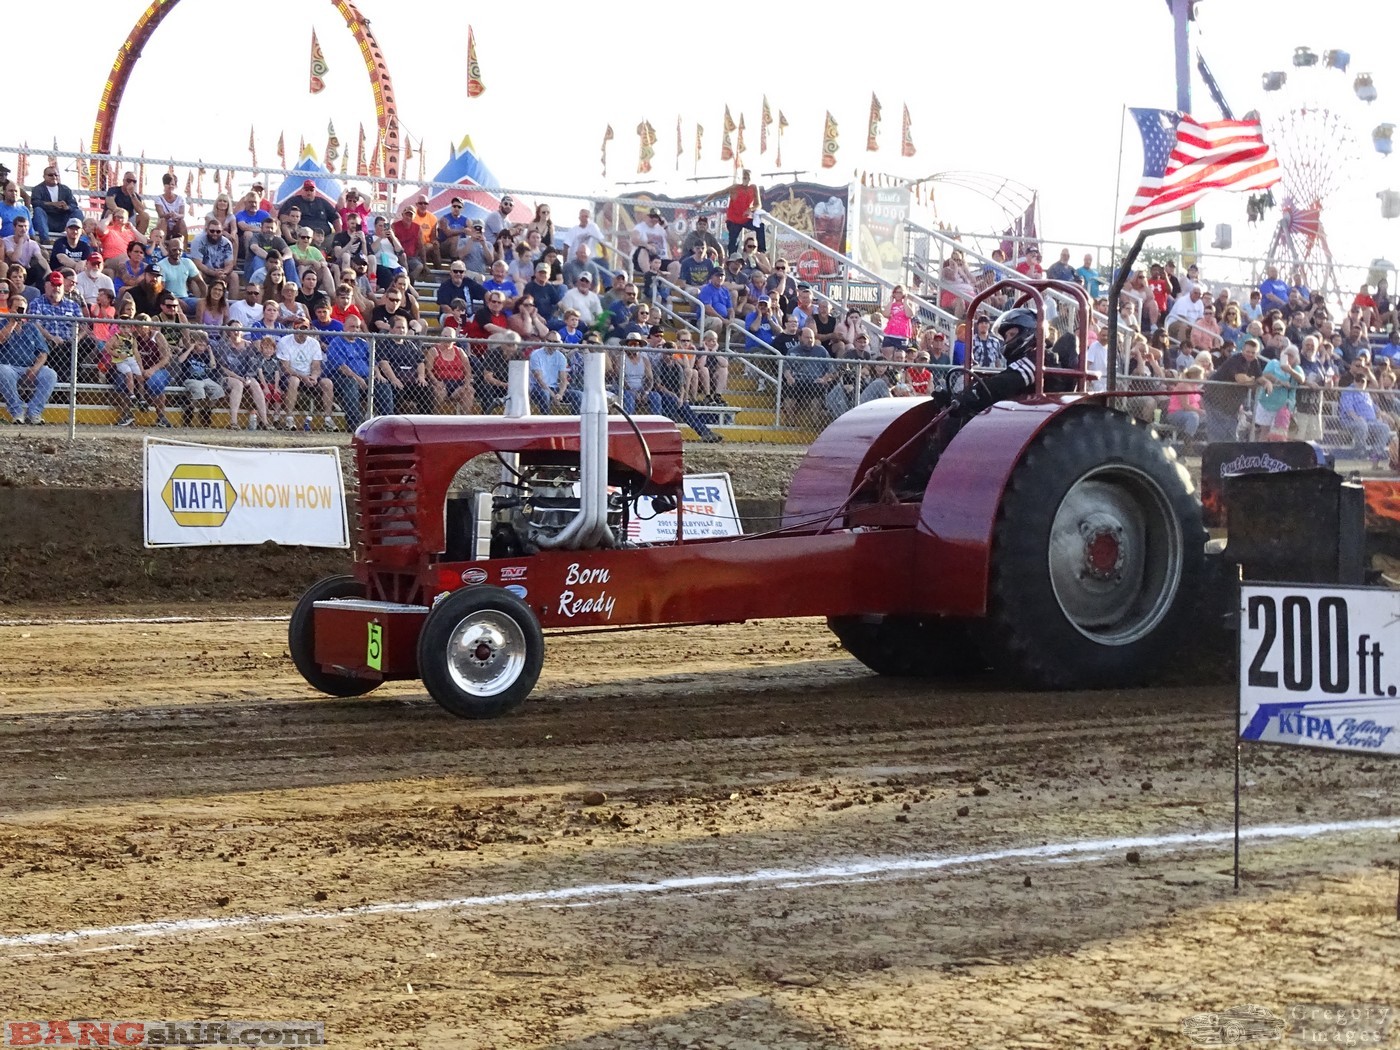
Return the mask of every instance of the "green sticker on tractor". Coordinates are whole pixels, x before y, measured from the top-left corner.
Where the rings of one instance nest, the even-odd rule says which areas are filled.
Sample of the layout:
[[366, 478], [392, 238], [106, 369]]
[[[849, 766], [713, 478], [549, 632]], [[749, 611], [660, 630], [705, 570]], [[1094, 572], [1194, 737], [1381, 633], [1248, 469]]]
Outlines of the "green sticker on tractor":
[[376, 670], [382, 670], [382, 626], [377, 622], [371, 622], [368, 626], [368, 635], [366, 663], [369, 668]]

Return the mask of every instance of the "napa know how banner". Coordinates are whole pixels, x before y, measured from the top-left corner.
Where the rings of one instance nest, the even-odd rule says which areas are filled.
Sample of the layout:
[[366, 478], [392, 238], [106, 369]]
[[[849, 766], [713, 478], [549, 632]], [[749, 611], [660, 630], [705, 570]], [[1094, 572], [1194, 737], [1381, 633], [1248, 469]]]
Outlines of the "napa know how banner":
[[338, 448], [274, 449], [241, 449], [146, 439], [144, 451], [144, 496], [145, 546], [254, 545], [270, 541], [282, 545], [344, 548], [349, 546], [348, 519]]
[[[692, 540], [739, 536], [743, 533], [730, 478], [727, 473], [685, 475], [682, 496], [685, 540]], [[634, 503], [629, 521], [628, 538], [634, 542], [653, 543], [670, 543], [676, 540], [678, 515], [675, 509], [656, 513], [651, 497], [642, 495]]]
[[1241, 740], [1400, 756], [1400, 591], [1385, 588], [1246, 583], [1241, 590], [1240, 631], [1239, 735]]

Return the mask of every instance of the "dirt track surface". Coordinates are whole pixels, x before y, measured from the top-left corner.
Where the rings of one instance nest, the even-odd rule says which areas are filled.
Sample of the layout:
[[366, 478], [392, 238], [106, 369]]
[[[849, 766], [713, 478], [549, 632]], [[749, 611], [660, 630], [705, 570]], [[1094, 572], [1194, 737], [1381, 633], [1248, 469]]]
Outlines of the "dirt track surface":
[[[7, 671], [0, 681], [0, 1016], [325, 1019], [330, 1046], [570, 1048], [1183, 1047], [1182, 1017], [1246, 1003], [1400, 1003], [1394, 831], [1247, 841], [1245, 891], [1231, 893], [1229, 841], [1134, 846], [1131, 839], [1229, 828], [1232, 767], [1229, 688], [1062, 695], [1006, 694], [976, 683], [939, 687], [877, 679], [846, 658], [818, 621], [553, 638], [535, 699], [506, 720], [466, 724], [444, 714], [415, 686], [395, 685], [353, 702], [313, 695], [290, 670], [280, 622], [0, 627]], [[1395, 817], [1400, 765], [1308, 752], [1258, 749], [1246, 752], [1245, 826]], [[39, 944], [16, 936], [184, 919], [224, 920], [205, 929], [126, 929]], [[1004, 851], [1108, 839], [1038, 857]], [[436, 902], [366, 914], [357, 906]], [[1400, 1045], [1400, 1024], [1392, 1024], [1377, 1045]]]

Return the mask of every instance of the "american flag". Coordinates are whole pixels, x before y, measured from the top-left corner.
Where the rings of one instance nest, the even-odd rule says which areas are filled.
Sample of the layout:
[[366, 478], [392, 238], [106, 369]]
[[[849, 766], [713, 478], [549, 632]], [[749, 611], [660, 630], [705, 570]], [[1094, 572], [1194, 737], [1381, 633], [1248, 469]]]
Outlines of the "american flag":
[[1129, 206], [1119, 229], [1122, 233], [1142, 223], [1189, 207], [1208, 193], [1217, 190], [1242, 191], [1264, 189], [1279, 182], [1282, 174], [1274, 151], [1263, 141], [1258, 122], [1238, 121], [1199, 122], [1187, 114], [1168, 110], [1132, 108], [1143, 141], [1144, 161], [1142, 182]]

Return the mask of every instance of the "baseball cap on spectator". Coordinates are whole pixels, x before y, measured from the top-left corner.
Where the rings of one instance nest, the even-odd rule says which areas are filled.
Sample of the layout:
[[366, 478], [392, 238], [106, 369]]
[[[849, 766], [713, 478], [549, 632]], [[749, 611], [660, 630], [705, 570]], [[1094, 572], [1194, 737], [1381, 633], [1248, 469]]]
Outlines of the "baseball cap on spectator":
[[658, 325], [652, 325], [648, 331], [648, 336], [664, 336], [664, 329]]
[[633, 332], [627, 335], [623, 341], [624, 345], [642, 345], [646, 342], [644, 337], [641, 333]]
[[263, 183], [260, 181], [255, 181], [251, 184], [250, 189], [255, 190], [262, 190], [265, 188]]
[[738, 262], [742, 263], [744, 260], [742, 253], [736, 251], [728, 257], [727, 262]]
[[579, 274], [576, 280], [576, 283], [581, 282], [587, 282], [591, 284], [591, 276], [586, 272]]
[[69, 219], [65, 225], [65, 228], [77, 228], [81, 229], [83, 224], [81, 220], [75, 217]]
[[506, 195], [501, 198], [500, 203], [503, 206], [513, 204], [513, 199], [510, 195]]
[[51, 271], [47, 279], [47, 283], [54, 285], [61, 285], [64, 279], [62, 274], [57, 271]]
[[310, 179], [308, 179], [303, 182], [303, 189], [315, 189], [316, 185], [314, 181]]
[[946, 342], [946, 335], [941, 332], [936, 332], [933, 337], [935, 341], [942, 342]]
[[534, 269], [534, 273], [549, 272], [551, 268], [547, 263], [538, 263]]
[[449, 202], [450, 205], [461, 205], [465, 202], [459, 197], [452, 197]]
[[659, 209], [655, 208], [651, 208], [648, 214], [649, 217], [661, 218], [662, 214]]
[[474, 230], [484, 230], [484, 224], [478, 221], [477, 222], [473, 222], [472, 226]]

